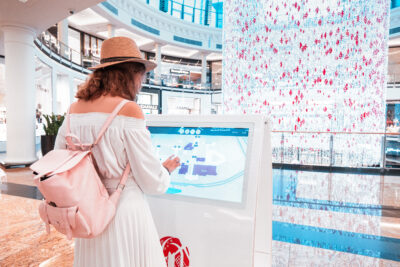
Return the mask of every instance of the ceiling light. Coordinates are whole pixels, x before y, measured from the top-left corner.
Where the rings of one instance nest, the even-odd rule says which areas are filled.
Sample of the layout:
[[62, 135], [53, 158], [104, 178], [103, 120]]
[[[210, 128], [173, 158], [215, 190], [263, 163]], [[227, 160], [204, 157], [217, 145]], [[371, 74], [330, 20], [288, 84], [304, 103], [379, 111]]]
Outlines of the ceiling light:
[[29, 0], [19, 0], [20, 2], [25, 3]]

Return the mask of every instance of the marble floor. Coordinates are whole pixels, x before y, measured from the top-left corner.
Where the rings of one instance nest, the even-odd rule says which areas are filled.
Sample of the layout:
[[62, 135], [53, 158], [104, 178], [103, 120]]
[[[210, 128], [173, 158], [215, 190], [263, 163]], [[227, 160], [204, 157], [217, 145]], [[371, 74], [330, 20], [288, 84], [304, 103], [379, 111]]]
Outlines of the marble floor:
[[[284, 170], [274, 170], [273, 249], [273, 266], [400, 266], [400, 176], [390, 176]], [[73, 243], [53, 230], [49, 236], [47, 234], [37, 214], [37, 207], [42, 196], [34, 186], [31, 172], [28, 168], [6, 169], [6, 175], [0, 178], [0, 266], [73, 266]]]

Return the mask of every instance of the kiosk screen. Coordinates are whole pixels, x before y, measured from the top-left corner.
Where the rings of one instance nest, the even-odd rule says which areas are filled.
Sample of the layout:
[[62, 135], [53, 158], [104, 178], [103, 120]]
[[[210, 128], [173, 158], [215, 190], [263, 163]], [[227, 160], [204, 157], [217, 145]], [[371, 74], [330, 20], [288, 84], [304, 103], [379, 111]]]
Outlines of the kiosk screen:
[[156, 152], [162, 162], [172, 154], [178, 156], [181, 160], [181, 166], [171, 174], [171, 185], [167, 193], [199, 198], [226, 201], [240, 203], [243, 196], [244, 176], [247, 145], [249, 132], [248, 128], [180, 127], [148, 127], [151, 134], [152, 142]]

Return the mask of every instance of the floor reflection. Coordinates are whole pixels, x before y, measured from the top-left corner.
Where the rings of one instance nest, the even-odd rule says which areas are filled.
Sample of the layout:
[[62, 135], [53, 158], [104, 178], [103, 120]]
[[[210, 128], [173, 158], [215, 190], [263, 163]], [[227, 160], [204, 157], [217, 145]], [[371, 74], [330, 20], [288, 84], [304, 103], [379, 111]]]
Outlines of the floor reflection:
[[[273, 214], [273, 266], [400, 266], [400, 176], [361, 175], [354, 174], [285, 170], [273, 170], [273, 199], [274, 203]], [[0, 249], [0, 266], [64, 266], [72, 266], [73, 256], [73, 244], [54, 231], [48, 236], [37, 214], [37, 206], [41, 197], [40, 192], [33, 186], [32, 175], [29, 169], [6, 170], [7, 176], [0, 182], [0, 241], [2, 245]]]

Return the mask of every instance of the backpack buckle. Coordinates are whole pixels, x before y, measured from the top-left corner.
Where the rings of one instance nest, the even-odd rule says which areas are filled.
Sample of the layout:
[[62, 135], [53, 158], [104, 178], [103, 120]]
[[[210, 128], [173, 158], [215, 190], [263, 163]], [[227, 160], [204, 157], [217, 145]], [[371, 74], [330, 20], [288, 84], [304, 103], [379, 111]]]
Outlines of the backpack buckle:
[[122, 192], [124, 190], [125, 186], [124, 184], [118, 184], [117, 188], [116, 189], [116, 190], [120, 189]]

